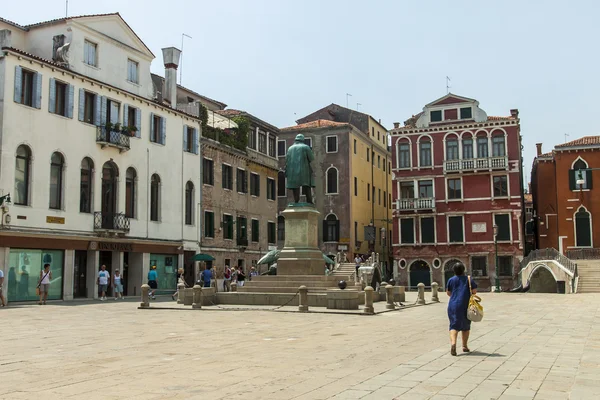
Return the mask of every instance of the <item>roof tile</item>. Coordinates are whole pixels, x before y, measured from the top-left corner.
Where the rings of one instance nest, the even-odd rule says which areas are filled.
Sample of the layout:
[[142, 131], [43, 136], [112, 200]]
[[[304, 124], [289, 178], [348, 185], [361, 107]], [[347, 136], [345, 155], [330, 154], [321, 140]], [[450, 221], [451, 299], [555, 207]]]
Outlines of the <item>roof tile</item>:
[[556, 145], [555, 148], [575, 147], [584, 146], [595, 146], [600, 145], [600, 136], [587, 136], [562, 144]]
[[330, 127], [351, 126], [350, 124], [346, 123], [337, 122], [328, 120], [319, 119], [314, 121], [309, 122], [290, 127], [282, 128], [281, 131], [292, 131], [310, 129]]

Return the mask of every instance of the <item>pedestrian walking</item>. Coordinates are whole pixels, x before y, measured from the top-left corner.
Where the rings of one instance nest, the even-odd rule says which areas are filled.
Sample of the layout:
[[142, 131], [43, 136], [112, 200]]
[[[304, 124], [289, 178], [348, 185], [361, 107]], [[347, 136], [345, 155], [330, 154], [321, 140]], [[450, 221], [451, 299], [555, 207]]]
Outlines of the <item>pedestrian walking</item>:
[[176, 300], [176, 296], [178, 299], [179, 293], [179, 287], [182, 283], [185, 286], [187, 286], [184, 276], [184, 272], [183, 268], [179, 268], [177, 272], [177, 289], [173, 295], [172, 293], [172, 299], [175, 300]]
[[100, 301], [105, 301], [109, 283], [110, 277], [110, 273], [106, 270], [106, 266], [102, 265], [100, 270], [98, 274], [97, 283], [99, 287], [100, 295]]
[[212, 272], [209, 266], [207, 264], [205, 268], [205, 269], [201, 274], [201, 280], [203, 283], [203, 287], [207, 287], [207, 288], [211, 286]]
[[467, 317], [467, 312], [469, 301], [471, 294], [476, 294], [477, 283], [472, 280], [470, 276], [464, 276], [465, 268], [463, 264], [457, 263], [453, 268], [455, 276], [449, 279], [447, 285], [447, 294], [450, 298], [447, 311], [450, 324], [449, 328], [451, 347], [451, 355], [457, 356], [456, 347], [458, 332], [461, 332], [462, 344], [462, 348], [463, 352], [469, 352], [468, 343], [470, 332], [471, 321]]
[[355, 261], [356, 276], [358, 279], [358, 274], [360, 266], [361, 266], [362, 258], [357, 254], [354, 261]]
[[118, 300], [119, 298], [123, 299], [123, 280], [119, 270], [115, 270], [115, 273], [113, 277], [113, 284], [115, 300]]
[[48, 295], [50, 284], [52, 277], [52, 273], [50, 269], [50, 264], [44, 264], [44, 269], [40, 273], [40, 279], [37, 286], [38, 288], [40, 299], [38, 305], [45, 305]]
[[238, 267], [237, 276], [237, 284], [239, 287], [243, 287], [245, 283], [246, 275], [245, 275], [242, 267], [240, 266]]
[[249, 280], [251, 281], [253, 277], [254, 277], [259, 275], [254, 266], [251, 267], [251, 268]]
[[0, 269], [0, 300], [3, 308], [4, 307], [6, 306], [6, 301], [3, 292], [4, 273], [2, 269]]
[[223, 290], [224, 292], [228, 292], [231, 290], [231, 286], [232, 272], [229, 266], [227, 265], [226, 264], [224, 271]]
[[158, 288], [158, 282], [157, 284], [158, 274], [156, 270], [156, 266], [152, 266], [149, 272], [148, 273], [148, 284], [152, 290], [151, 290], [149, 294], [152, 299], [155, 300], [155, 293]]

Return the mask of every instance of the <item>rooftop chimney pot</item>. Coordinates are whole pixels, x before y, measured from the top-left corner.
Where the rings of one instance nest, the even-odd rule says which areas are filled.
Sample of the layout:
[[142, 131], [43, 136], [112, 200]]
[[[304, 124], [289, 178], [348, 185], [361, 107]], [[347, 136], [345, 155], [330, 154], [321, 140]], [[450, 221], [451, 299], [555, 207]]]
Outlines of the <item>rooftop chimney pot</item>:
[[393, 124], [395, 129], [398, 129], [400, 124], [399, 122], [394, 122]]
[[538, 143], [536, 144], [537, 152], [537, 156], [540, 156], [542, 153], [542, 143]]
[[519, 110], [517, 109], [511, 109], [510, 112], [512, 117], [517, 118], [518, 118], [519, 114]]
[[162, 48], [165, 70], [165, 90], [163, 94], [163, 99], [169, 102], [172, 108], [176, 108], [177, 90], [177, 70], [180, 59], [181, 51], [174, 47]]

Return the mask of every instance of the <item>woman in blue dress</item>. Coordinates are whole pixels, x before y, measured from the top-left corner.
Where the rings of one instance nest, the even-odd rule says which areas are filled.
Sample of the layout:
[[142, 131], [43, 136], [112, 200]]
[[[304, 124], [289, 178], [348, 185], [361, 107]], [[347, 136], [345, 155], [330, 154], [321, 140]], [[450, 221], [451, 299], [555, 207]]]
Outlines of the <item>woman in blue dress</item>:
[[461, 332], [463, 352], [469, 352], [468, 343], [471, 322], [467, 317], [467, 312], [470, 295], [468, 278], [471, 280], [471, 284], [472, 294], [476, 294], [477, 284], [469, 277], [465, 276], [465, 269], [464, 265], [457, 263], [453, 268], [455, 276], [449, 279], [447, 285], [447, 294], [450, 298], [448, 305], [448, 316], [450, 324], [449, 328], [451, 345], [451, 354], [456, 357], [456, 345], [458, 332]]

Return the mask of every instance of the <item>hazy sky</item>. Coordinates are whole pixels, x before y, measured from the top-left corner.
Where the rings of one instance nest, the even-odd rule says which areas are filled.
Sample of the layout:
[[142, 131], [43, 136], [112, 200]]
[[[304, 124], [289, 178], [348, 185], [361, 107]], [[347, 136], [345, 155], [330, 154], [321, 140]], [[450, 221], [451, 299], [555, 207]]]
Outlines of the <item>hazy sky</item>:
[[[294, 120], [333, 102], [346, 106], [346, 93], [350, 93], [349, 106], [371, 114], [389, 128], [421, 110], [424, 105], [446, 93], [446, 76], [450, 76], [453, 93], [477, 99], [488, 115], [509, 115], [510, 108], [518, 108], [521, 115], [526, 177], [529, 177], [536, 142], [543, 142], [545, 151], [562, 142], [584, 136], [598, 134], [596, 104], [591, 100], [599, 91], [599, 73], [600, 2], [577, 0], [568, 1], [540, 0], [499, 1], [315, 0], [167, 0], [69, 0], [69, 15], [119, 12], [158, 57], [152, 71], [163, 75], [161, 47], [181, 46], [181, 33], [192, 36], [184, 44], [183, 85], [200, 93], [251, 113], [279, 127], [294, 125]], [[14, 2], [2, 9], [2, 17], [23, 24], [64, 17], [65, 0], [30, 0], [24, 3]]]

